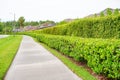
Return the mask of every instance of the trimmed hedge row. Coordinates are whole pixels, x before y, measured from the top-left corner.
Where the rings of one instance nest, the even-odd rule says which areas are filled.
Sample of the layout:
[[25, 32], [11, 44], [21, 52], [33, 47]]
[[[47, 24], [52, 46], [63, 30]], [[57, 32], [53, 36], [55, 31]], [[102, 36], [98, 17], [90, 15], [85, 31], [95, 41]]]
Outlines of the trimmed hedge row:
[[66, 24], [60, 25], [53, 27], [48, 28], [40, 30], [34, 31], [36, 33], [43, 33], [47, 34], [62, 35], [77, 36], [83, 37], [86, 38], [120, 38], [120, 15], [115, 16], [111, 15], [113, 16], [98, 17], [94, 18], [87, 18], [76, 20], [70, 23]]
[[65, 55], [70, 57], [78, 61], [81, 61], [86, 62], [89, 67], [98, 74], [103, 74], [109, 78], [116, 79], [120, 79], [120, 40], [114, 39], [95, 39], [89, 38], [91, 39], [85, 38], [74, 37], [66, 36], [51, 35], [43, 34], [27, 33], [26, 34], [31, 36], [37, 38], [37, 40], [46, 44], [50, 47], [55, 49], [59, 51]]

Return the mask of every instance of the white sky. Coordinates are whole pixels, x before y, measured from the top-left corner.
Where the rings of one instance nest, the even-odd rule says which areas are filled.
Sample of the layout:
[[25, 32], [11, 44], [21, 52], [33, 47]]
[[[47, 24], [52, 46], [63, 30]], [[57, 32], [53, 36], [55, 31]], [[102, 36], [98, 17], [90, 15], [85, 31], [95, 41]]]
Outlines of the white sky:
[[79, 18], [84, 17], [90, 14], [97, 13], [104, 9], [109, 7], [112, 8], [120, 8], [120, 0], [1, 0], [0, 3], [0, 19], [3, 21], [8, 21], [13, 20], [13, 16], [14, 12], [16, 15], [16, 19], [17, 21], [20, 16], [24, 16], [27, 22], [28, 21], [32, 21], [47, 20], [60, 21], [67, 18]]

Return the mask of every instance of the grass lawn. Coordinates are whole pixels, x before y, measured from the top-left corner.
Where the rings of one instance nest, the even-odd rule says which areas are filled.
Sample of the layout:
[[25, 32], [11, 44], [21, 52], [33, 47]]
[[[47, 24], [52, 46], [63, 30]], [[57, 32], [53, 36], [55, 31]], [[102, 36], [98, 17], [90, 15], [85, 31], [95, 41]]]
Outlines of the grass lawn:
[[0, 80], [2, 80], [5, 75], [7, 70], [8, 70], [11, 63], [19, 47], [20, 43], [22, 39], [22, 36], [10, 36], [6, 38], [1, 38], [0, 41]]
[[[89, 73], [86, 69], [82, 67], [77, 65], [77, 64], [73, 62], [69, 59], [67, 58], [63, 55], [57, 51], [53, 49], [42, 43], [39, 43], [46, 48], [48, 50], [54, 55], [60, 59], [65, 65], [68, 65], [66, 66], [70, 69], [81, 78], [84, 80], [98, 80], [96, 78]], [[36, 39], [35, 40], [38, 42]]]

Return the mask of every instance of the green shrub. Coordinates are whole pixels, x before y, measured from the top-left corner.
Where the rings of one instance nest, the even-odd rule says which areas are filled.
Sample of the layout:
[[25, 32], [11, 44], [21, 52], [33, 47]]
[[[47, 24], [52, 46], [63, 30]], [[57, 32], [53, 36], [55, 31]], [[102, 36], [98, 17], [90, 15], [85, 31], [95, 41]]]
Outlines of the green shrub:
[[53, 27], [48, 28], [40, 30], [33, 31], [33, 32], [38, 33], [52, 34], [57, 35], [65, 35], [74, 36], [78, 36], [86, 38], [90, 37], [88, 38], [119, 38], [120, 36], [120, 15], [115, 16], [111, 15], [111, 16], [100, 17], [92, 18], [86, 18], [73, 21], [67, 24], [60, 25]]

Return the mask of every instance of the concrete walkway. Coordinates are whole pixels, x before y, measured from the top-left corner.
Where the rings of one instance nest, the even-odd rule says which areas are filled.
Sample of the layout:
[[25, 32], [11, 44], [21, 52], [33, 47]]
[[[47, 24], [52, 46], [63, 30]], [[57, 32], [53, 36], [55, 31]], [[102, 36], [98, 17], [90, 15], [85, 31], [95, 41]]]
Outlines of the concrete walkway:
[[7, 73], [7, 74], [4, 79], [5, 80], [83, 80], [78, 77], [63, 64], [59, 59], [54, 56], [48, 51], [40, 45], [34, 41], [31, 37], [25, 36], [24, 36], [20, 46], [19, 51], [18, 51], [16, 56], [10, 68]]
[[8, 35], [0, 35], [0, 38], [4, 38], [9, 36]]

